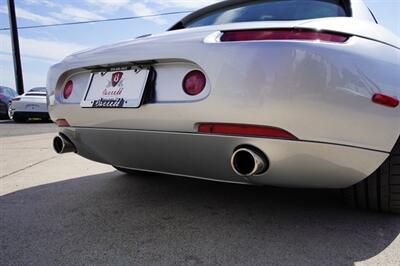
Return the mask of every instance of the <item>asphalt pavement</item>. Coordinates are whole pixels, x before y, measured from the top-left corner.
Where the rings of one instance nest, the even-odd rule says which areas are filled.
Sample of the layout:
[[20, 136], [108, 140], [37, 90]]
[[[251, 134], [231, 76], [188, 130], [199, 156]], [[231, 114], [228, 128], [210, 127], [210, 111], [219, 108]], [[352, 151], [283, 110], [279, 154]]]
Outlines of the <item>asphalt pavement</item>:
[[40, 120], [31, 120], [25, 123], [16, 123], [10, 120], [0, 120], [0, 137], [15, 136], [19, 136], [37, 134], [46, 133], [57, 132], [56, 126], [51, 122], [43, 122]]
[[337, 190], [300, 190], [225, 184], [157, 174], [140, 174], [132, 176], [121, 173], [109, 166], [92, 162], [73, 154], [57, 155], [51, 150], [51, 140], [56, 128], [50, 124], [16, 124], [3, 121], [0, 125], [0, 210], [0, 265], [212, 265], [400, 265], [400, 216], [353, 210], [343, 205]]

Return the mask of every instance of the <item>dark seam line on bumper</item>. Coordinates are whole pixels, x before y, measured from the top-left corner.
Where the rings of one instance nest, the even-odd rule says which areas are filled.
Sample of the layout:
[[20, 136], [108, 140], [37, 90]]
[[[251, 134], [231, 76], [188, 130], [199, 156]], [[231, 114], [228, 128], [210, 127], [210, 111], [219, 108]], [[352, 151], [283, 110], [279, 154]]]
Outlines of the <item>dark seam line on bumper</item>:
[[305, 140], [301, 140], [299, 141], [309, 143], [322, 144], [333, 145], [337, 146], [341, 146], [345, 147], [361, 149], [370, 151], [383, 153], [390, 154], [390, 152], [381, 150], [374, 149], [362, 147], [352, 145], [336, 143], [329, 142], [317, 141]]
[[340, 146], [359, 149], [383, 153], [390, 154], [390, 152], [386, 151], [357, 146], [345, 144], [336, 143], [320, 141], [305, 140], [299, 139], [295, 140], [279, 138], [269, 138], [253, 136], [232, 135], [218, 134], [209, 134], [194, 132], [171, 131], [155, 130], [132, 129], [110, 128], [85, 127], [78, 127], [61, 127], [61, 129], [75, 128], [76, 129], [82, 129], [105, 130], [112, 130], [127, 131], [146, 132], [161, 133], [184, 134], [190, 134], [202, 136], [210, 136], [231, 137], [252, 138], [263, 139], [280, 140], [296, 142], [301, 142], [318, 144], [322, 144]]

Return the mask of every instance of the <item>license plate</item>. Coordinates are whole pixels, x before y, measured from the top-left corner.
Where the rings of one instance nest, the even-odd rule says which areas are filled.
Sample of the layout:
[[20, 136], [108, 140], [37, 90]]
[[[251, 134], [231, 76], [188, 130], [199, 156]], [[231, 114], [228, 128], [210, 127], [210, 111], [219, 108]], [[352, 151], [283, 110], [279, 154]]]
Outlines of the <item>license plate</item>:
[[81, 102], [81, 107], [96, 108], [136, 108], [140, 107], [149, 73], [149, 69], [136, 67], [128, 70], [123, 70], [103, 72], [97, 72], [93, 73], [83, 99]]
[[34, 110], [39, 109], [39, 106], [34, 104], [28, 104], [25, 106], [25, 110]]

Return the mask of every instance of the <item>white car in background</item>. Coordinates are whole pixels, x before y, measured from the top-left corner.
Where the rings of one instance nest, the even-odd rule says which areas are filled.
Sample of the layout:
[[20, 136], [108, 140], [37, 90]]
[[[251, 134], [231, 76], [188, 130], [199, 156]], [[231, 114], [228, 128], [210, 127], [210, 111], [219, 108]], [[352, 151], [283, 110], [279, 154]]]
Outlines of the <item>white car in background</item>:
[[47, 102], [47, 92], [45, 87], [37, 87], [33, 88], [24, 94], [13, 99], [12, 100], [9, 107], [9, 115], [10, 119], [12, 119], [16, 122], [24, 122], [31, 118], [40, 118], [44, 120], [49, 120], [49, 116]]

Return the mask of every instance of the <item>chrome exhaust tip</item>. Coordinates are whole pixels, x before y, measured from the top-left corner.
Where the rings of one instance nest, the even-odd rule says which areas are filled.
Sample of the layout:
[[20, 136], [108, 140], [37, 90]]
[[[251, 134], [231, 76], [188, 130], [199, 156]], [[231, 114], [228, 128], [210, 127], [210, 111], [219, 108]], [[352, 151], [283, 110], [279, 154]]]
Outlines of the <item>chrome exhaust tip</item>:
[[248, 177], [261, 174], [267, 171], [269, 167], [269, 163], [267, 157], [259, 149], [253, 148], [247, 147], [249, 148], [240, 148], [235, 151], [232, 155], [231, 160], [231, 165], [236, 174], [244, 177]]
[[54, 149], [56, 153], [61, 154], [73, 152], [76, 152], [76, 148], [72, 142], [66, 138], [61, 136], [56, 136], [53, 140], [53, 149]]

